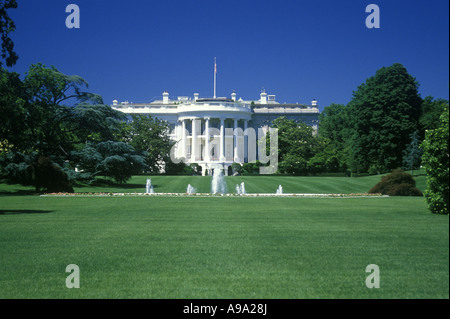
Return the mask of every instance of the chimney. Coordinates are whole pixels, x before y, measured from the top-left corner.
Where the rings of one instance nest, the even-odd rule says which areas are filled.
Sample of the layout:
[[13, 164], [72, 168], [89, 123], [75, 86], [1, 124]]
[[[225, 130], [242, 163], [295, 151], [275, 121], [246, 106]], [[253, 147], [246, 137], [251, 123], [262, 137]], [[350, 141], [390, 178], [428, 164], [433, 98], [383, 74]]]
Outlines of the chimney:
[[198, 100], [199, 97], [199, 93], [194, 93], [194, 102]]
[[236, 94], [233, 90], [233, 93], [231, 95], [231, 99], [234, 101], [236, 101]]
[[315, 107], [317, 106], [317, 102], [314, 98], [313, 101], [311, 103], [312, 106]]
[[169, 104], [169, 93], [166, 91], [164, 91], [163, 96], [163, 104]]

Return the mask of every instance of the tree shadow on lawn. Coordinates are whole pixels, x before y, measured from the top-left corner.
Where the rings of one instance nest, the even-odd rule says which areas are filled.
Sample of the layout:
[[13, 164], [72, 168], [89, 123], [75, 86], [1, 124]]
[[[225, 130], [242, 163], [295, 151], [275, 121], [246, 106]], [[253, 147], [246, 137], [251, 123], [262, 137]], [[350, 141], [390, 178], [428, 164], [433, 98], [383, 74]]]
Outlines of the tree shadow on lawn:
[[[99, 188], [99, 191], [108, 191], [109, 188], [112, 193], [116, 190], [135, 190], [135, 192], [145, 192], [146, 186], [145, 184], [129, 183], [124, 183], [120, 184], [110, 180], [103, 179], [99, 179], [94, 182], [90, 184], [76, 183], [73, 188], [79, 188], [79, 192], [96, 192], [95, 188]], [[29, 189], [12, 189], [10, 190], [6, 189], [0, 190], [0, 197], [7, 196], [28, 196], [33, 195], [38, 196], [47, 192], [44, 190], [39, 193], [33, 188]], [[155, 188], [159, 187], [159, 185], [153, 184], [152, 186]], [[2, 183], [1, 179], [0, 183]]]
[[6, 209], [4, 210], [0, 210], [0, 215], [8, 215], [27, 214], [34, 214], [47, 213], [51, 213], [55, 211], [51, 210], [29, 210], [25, 209], [21, 210], [10, 209]]
[[42, 195], [34, 190], [19, 190], [15, 191], [0, 191], [0, 197], [3, 196], [22, 196], [37, 195]]
[[[140, 193], [138, 192], [144, 193], [146, 189], [145, 185], [137, 184], [113, 184], [115, 185], [107, 186], [94, 186], [96, 187], [90, 186], [77, 186], [75, 187], [75, 191], [76, 193], [109, 192], [129, 192]], [[155, 189], [156, 185], [151, 184]]]

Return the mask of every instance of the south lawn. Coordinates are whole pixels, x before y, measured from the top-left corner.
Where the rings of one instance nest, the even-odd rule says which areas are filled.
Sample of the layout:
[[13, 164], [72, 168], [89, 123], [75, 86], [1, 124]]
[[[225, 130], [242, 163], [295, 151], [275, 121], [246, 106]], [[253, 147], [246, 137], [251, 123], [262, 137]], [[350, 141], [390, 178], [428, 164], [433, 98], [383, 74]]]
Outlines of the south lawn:
[[[431, 215], [422, 197], [358, 198], [275, 198], [211, 197], [154, 197], [144, 196], [104, 197], [44, 197], [33, 195], [33, 189], [15, 185], [0, 184], [0, 298], [276, 298], [298, 299], [305, 298], [449, 298], [449, 216]], [[274, 177], [227, 177], [227, 184], [231, 193], [236, 184], [244, 181], [248, 192], [274, 193], [280, 183], [286, 192], [307, 193], [365, 193], [379, 180], [379, 176], [355, 178], [321, 177]], [[173, 177], [153, 176], [152, 181], [156, 192], [185, 192], [188, 182], [200, 192], [210, 192], [210, 177]], [[146, 177], [136, 176], [126, 185], [77, 188], [76, 192], [144, 192]], [[377, 264], [380, 270], [380, 288], [366, 288], [366, 279], [371, 273], [364, 272], [368, 264]], [[80, 289], [66, 288], [68, 264], [77, 264], [80, 270]], [[424, 189], [424, 178], [418, 177], [418, 187]]]

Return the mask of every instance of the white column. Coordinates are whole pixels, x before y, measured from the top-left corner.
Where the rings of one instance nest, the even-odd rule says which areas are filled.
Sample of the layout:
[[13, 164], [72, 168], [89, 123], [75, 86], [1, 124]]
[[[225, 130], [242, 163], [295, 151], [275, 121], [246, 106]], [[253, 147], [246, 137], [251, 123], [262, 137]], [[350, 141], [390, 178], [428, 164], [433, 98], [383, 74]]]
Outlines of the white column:
[[244, 162], [248, 162], [248, 131], [247, 133], [248, 127], [248, 120], [244, 120]]
[[238, 121], [235, 117], [234, 122], [234, 156], [233, 158], [234, 162], [240, 162], [238, 151]]
[[226, 119], [222, 118], [220, 120], [220, 154], [219, 161], [221, 162], [225, 162], [224, 150], [225, 138], [225, 120]]
[[210, 136], [209, 129], [209, 122], [210, 118], [205, 118], [205, 147], [204, 151], [205, 153], [204, 160], [207, 162], [211, 161], [210, 160], [210, 147], [209, 140]]
[[197, 148], [197, 121], [194, 117], [192, 120], [192, 130], [191, 149], [191, 163], [192, 163], [196, 162]]
[[186, 141], [186, 127], [185, 120], [182, 120], [182, 144], [181, 157], [185, 159], [186, 162], [186, 146], [187, 148]]

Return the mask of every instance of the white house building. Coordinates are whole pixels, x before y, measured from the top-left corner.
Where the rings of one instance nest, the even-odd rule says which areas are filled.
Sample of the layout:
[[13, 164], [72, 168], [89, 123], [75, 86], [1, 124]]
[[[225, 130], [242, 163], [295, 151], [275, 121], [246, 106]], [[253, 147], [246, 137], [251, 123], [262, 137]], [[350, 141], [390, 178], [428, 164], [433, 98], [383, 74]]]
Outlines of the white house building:
[[271, 125], [272, 121], [281, 116], [303, 122], [317, 129], [319, 112], [317, 101], [313, 100], [310, 105], [281, 103], [277, 102], [274, 95], [269, 95], [263, 90], [260, 94], [259, 100], [248, 100], [238, 99], [235, 92], [231, 93], [231, 98], [200, 98], [198, 92], [191, 97], [181, 96], [172, 100], [166, 90], [162, 95], [162, 99], [146, 103], [134, 103], [113, 101], [112, 108], [127, 114], [147, 114], [168, 122], [171, 129], [170, 138], [177, 142], [173, 154], [188, 164], [196, 163], [201, 166], [203, 175], [210, 173], [212, 169], [219, 167], [224, 169], [225, 174], [229, 174], [231, 166], [234, 162], [243, 163], [261, 160], [255, 143], [258, 129], [266, 131]]

